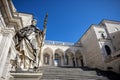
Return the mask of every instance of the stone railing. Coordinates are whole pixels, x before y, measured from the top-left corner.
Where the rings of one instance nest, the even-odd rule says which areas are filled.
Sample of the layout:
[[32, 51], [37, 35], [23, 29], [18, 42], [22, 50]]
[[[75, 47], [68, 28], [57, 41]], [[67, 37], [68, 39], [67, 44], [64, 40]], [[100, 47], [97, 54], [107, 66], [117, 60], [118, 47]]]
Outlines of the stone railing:
[[73, 43], [69, 42], [65, 42], [57, 41], [45, 40], [44, 44], [45, 43], [46, 44], [57, 45], [70, 46], [80, 46], [80, 45]]

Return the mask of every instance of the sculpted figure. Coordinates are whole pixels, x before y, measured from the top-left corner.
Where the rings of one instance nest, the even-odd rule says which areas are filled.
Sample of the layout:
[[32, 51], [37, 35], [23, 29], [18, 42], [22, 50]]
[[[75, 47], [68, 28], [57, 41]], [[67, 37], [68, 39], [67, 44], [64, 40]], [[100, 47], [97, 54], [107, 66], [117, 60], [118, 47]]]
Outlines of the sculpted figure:
[[18, 52], [20, 61], [19, 64], [22, 68], [29, 68], [39, 65], [39, 60], [41, 51], [41, 47], [42, 47], [45, 36], [46, 30], [46, 19], [47, 15], [45, 18], [44, 25], [44, 30], [39, 30], [36, 26], [36, 22], [37, 22], [36, 20], [32, 20], [31, 25], [23, 28], [19, 30], [16, 34], [14, 38], [15, 38], [15, 45], [16, 49]]

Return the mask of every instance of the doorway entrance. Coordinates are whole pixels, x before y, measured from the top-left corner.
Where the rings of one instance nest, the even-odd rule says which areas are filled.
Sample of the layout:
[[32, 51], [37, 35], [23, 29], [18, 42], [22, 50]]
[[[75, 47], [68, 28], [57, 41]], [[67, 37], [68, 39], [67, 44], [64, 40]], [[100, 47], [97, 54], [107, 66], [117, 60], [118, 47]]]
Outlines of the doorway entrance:
[[61, 56], [57, 53], [55, 53], [55, 66], [61, 66]]

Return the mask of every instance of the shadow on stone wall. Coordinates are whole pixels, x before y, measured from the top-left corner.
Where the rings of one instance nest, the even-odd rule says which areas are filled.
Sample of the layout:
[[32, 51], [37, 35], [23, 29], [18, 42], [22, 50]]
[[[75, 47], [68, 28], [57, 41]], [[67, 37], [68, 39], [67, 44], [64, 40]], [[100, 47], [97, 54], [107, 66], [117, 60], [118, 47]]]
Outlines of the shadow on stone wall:
[[107, 71], [102, 70], [95, 68], [82, 67], [80, 68], [83, 69], [85, 71], [96, 71], [96, 72], [98, 76], [102, 76], [106, 77], [110, 80], [120, 80], [120, 74], [109, 70]]

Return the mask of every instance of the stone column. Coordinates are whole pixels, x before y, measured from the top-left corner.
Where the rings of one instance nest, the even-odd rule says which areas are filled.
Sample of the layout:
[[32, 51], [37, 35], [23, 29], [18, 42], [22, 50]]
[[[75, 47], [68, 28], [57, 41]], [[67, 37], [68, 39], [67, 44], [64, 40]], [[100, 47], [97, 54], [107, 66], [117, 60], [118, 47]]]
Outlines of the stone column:
[[64, 51], [64, 58], [63, 56], [64, 61], [63, 59], [64, 63], [64, 67], [66, 64], [66, 55]]
[[12, 29], [5, 29], [1, 31], [1, 32], [3, 36], [3, 37], [0, 44], [0, 53], [1, 51], [0, 56], [0, 77], [1, 79], [2, 75], [5, 65], [7, 59], [7, 55], [8, 55], [11, 44], [14, 32], [14, 30]]
[[64, 53], [61, 57], [61, 66], [64, 66]]
[[64, 67], [66, 64], [67, 59], [66, 61], [66, 55], [64, 51]]
[[75, 67], [77, 66], [76, 56], [74, 52], [74, 55]]
[[71, 56], [69, 58], [68, 56], [69, 63], [68, 64], [69, 66], [73, 66], [73, 60]]
[[40, 57], [38, 58], [40, 58], [38, 62], [39, 65], [37, 66], [39, 67], [43, 65], [43, 48], [41, 51], [41, 55], [39, 51]]
[[53, 55], [49, 54], [49, 66], [52, 66], [52, 56]]
[[53, 58], [52, 56], [53, 60], [53, 66], [55, 66], [55, 51], [54, 49], [52, 55], [53, 53]]

